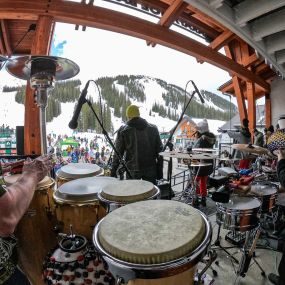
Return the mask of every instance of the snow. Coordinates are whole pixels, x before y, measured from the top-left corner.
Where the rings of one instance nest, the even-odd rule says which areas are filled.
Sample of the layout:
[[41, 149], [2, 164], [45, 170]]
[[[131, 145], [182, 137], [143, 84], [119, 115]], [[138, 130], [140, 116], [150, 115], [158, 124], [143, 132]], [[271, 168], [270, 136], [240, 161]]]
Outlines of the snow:
[[[131, 102], [139, 106], [141, 117], [145, 119], [150, 123], [155, 124], [161, 132], [170, 131], [175, 126], [177, 122], [169, 119], [160, 117], [157, 113], [152, 112], [150, 117], [149, 112], [151, 109], [155, 102], [161, 105], [165, 105], [162, 94], [166, 90], [157, 83], [155, 79], [147, 77], [142, 78], [138, 81], [145, 86], [146, 102], [138, 102], [135, 100], [131, 99]], [[15, 102], [15, 96], [16, 92], [4, 93], [2, 91], [2, 86], [0, 86], [1, 89], [0, 94], [0, 124], [6, 124], [13, 128], [18, 125], [24, 125], [24, 105]], [[61, 114], [51, 122], [47, 123], [47, 134], [52, 133], [64, 135], [73, 135], [73, 131], [68, 126], [69, 121], [71, 120], [76, 102], [71, 103], [61, 103]], [[224, 121], [214, 120], [208, 120], [209, 128], [214, 134], [218, 134], [217, 130], [225, 123]], [[120, 118], [114, 117], [114, 110], [111, 108], [112, 123], [115, 131], [124, 123]], [[88, 91], [88, 97], [92, 97], [94, 101], [98, 101], [98, 89], [90, 84]], [[80, 135], [84, 138], [84, 135], [94, 137], [94, 133], [85, 133]], [[116, 84], [116, 88], [122, 91], [122, 85]], [[176, 111], [179, 116], [181, 112], [181, 107]], [[197, 119], [193, 118], [194, 122], [198, 122], [202, 119]]]

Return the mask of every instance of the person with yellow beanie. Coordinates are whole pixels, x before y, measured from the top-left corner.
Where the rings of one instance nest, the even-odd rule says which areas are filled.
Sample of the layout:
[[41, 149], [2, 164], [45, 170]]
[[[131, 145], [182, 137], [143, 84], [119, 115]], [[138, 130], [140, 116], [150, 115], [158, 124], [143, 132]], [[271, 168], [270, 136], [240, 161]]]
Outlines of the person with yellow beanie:
[[[121, 157], [124, 157], [127, 166], [133, 179], [141, 179], [149, 181], [156, 184], [157, 174], [157, 163], [158, 155], [162, 150], [162, 144], [157, 127], [149, 123], [144, 119], [140, 117], [139, 107], [133, 104], [128, 106], [126, 110], [127, 123], [119, 129], [115, 143], [115, 145]], [[118, 156], [114, 154], [111, 173], [111, 176], [116, 177], [118, 168], [120, 163]]]

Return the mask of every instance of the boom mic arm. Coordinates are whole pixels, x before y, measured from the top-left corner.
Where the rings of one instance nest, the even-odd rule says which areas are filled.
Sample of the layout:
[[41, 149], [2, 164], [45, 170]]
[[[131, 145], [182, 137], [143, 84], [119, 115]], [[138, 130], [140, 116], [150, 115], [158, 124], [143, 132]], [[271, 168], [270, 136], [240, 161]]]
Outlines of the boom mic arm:
[[195, 91], [198, 95], [200, 99], [202, 104], [206, 103], [205, 102], [205, 101], [197, 87], [193, 80], [190, 80], [195, 90]]
[[90, 80], [88, 80], [83, 90], [82, 91], [77, 104], [75, 108], [74, 113], [71, 120], [68, 125], [70, 129], [76, 129], [78, 125], [78, 119], [83, 105], [87, 102], [86, 99], [87, 91], [89, 86]]

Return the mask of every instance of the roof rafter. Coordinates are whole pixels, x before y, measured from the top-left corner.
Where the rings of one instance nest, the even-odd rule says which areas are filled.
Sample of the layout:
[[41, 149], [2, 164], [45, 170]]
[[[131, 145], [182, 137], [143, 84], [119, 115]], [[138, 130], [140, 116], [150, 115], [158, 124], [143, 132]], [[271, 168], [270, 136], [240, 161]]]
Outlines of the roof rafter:
[[[158, 25], [169, 28], [172, 24], [177, 18], [180, 13], [184, 10], [187, 5], [187, 4], [182, 1], [184, 0], [175, 0], [168, 8], [163, 14], [158, 23]], [[157, 44], [153, 42], [147, 42], [147, 44], [152, 46], [153, 47]]]
[[87, 5], [83, 5], [79, 3], [60, 0], [53, 0], [49, 7], [42, 5], [42, 10], [37, 6], [33, 0], [15, 0], [7, 6], [7, 2], [0, 2], [0, 18], [7, 17], [24, 17], [32, 14], [35, 19], [39, 15], [48, 15], [54, 17], [55, 21], [86, 26], [108, 30], [132, 36], [145, 40], [157, 42], [157, 43], [184, 53], [200, 59], [232, 73], [242, 79], [247, 81], [251, 81], [259, 85], [269, 93], [270, 85], [260, 77], [245, 68], [241, 65], [237, 63], [207, 46], [184, 35], [141, 19], [112, 10], [100, 7]]
[[219, 49], [223, 47], [227, 44], [234, 38], [235, 38], [235, 34], [233, 33], [229, 30], [228, 30], [224, 32], [212, 41], [209, 46], [213, 49], [218, 51]]
[[7, 20], [3, 20], [2, 18], [1, 22], [1, 26], [2, 34], [4, 42], [6, 49], [6, 51], [7, 55], [11, 55], [12, 53], [12, 51], [10, 43], [10, 38], [7, 25]]

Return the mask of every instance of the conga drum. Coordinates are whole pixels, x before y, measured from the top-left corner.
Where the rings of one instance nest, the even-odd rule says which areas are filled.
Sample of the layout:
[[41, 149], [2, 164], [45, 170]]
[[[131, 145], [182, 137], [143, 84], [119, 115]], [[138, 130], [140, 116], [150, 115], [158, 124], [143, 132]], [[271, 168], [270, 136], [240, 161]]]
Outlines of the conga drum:
[[211, 240], [212, 230], [209, 222], [204, 214], [191, 206], [181, 202], [164, 200], [150, 200], [132, 203], [119, 208], [110, 213], [99, 222], [96, 226], [93, 235], [93, 243], [95, 247], [100, 253], [109, 266], [109, 269], [117, 281], [117, 284], [140, 285], [175, 285], [173, 284], [186, 285], [193, 284], [197, 265], [202, 259], [206, 253]]
[[55, 203], [55, 214], [61, 231], [66, 234], [70, 233], [70, 227], [72, 224], [72, 228], [75, 234], [81, 235], [91, 240], [94, 227], [99, 220], [106, 215], [106, 210], [99, 204], [98, 193], [104, 187], [108, 185], [115, 187], [118, 181], [116, 178], [101, 176], [97, 177], [91, 177], [78, 179], [64, 183], [54, 192], [53, 196]]
[[98, 194], [98, 197], [101, 203], [108, 213], [118, 208], [127, 204], [144, 200], [156, 199], [160, 198], [160, 192], [159, 188], [152, 183], [147, 181], [141, 180], [118, 180], [115, 186], [111, 184], [103, 186], [102, 189]]
[[[53, 230], [54, 224], [52, 213], [53, 203], [52, 196], [54, 181], [51, 177], [46, 176], [38, 185], [26, 214], [22, 218], [17, 226], [15, 235], [18, 239], [18, 250], [19, 264], [21, 268], [27, 275], [33, 285], [38, 285], [43, 284], [42, 276], [42, 263], [48, 251], [56, 245], [57, 241], [56, 235]], [[18, 179], [20, 175], [14, 175], [12, 176], [5, 177], [5, 182], [9, 185], [14, 183]]]
[[73, 180], [83, 178], [96, 176], [104, 174], [104, 170], [102, 168], [95, 164], [83, 163], [69, 163], [58, 170], [56, 174], [56, 182], [57, 188], [58, 188], [65, 183]]

